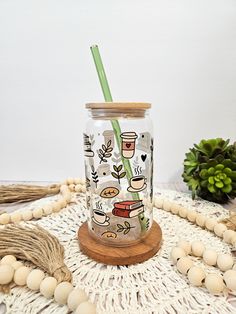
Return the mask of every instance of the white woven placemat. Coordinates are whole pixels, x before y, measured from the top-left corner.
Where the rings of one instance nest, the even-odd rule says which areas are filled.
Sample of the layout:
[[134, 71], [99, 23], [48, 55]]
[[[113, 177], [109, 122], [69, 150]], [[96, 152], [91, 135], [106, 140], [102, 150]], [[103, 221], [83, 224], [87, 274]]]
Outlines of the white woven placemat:
[[[141, 314], [162, 313], [171, 314], [182, 313], [209, 313], [213, 314], [236, 313], [236, 309], [228, 301], [226, 297], [210, 295], [204, 288], [197, 288], [190, 286], [185, 276], [181, 276], [171, 264], [169, 257], [171, 248], [175, 245], [179, 238], [185, 238], [190, 240], [201, 239], [206, 247], [213, 247], [219, 252], [230, 252], [230, 247], [211, 233], [200, 228], [180, 218], [162, 210], [154, 208], [154, 218], [162, 228], [164, 241], [161, 249], [157, 255], [144, 263], [127, 267], [108, 266], [94, 262], [80, 252], [77, 239], [77, 232], [79, 227], [86, 219], [85, 196], [80, 193], [78, 204], [72, 205], [58, 213], [35, 222], [57, 236], [61, 243], [65, 248], [65, 260], [68, 267], [73, 273], [73, 285], [83, 288], [89, 295], [91, 301], [97, 303], [97, 314]], [[0, 294], [0, 303], [4, 302], [7, 307], [7, 313], [27, 313], [34, 314], [39, 313], [52, 314], [68, 313], [68, 308], [57, 304], [52, 300], [47, 300], [38, 293], [30, 291], [26, 288], [19, 288], [15, 287], [9, 295]], [[224, 216], [228, 213], [221, 206], [203, 201], [192, 201], [188, 194], [165, 190], [159, 190], [155, 193], [178, 202], [205, 214], [219, 218]], [[44, 203], [45, 199], [37, 202]]]

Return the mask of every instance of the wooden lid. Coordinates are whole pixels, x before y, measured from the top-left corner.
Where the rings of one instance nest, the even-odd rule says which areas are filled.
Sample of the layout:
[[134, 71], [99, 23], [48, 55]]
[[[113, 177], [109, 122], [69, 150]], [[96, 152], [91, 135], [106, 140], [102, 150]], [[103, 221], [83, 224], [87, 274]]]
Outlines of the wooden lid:
[[150, 103], [136, 102], [105, 102], [101, 103], [87, 103], [86, 106], [87, 109], [138, 109], [145, 110], [151, 108], [151, 104]]

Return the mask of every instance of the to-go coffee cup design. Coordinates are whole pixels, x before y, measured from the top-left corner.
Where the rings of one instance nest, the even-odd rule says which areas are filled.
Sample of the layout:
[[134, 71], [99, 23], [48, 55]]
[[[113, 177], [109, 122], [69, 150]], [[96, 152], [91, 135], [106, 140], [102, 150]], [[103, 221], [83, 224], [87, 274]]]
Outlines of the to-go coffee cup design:
[[109, 221], [110, 219], [103, 211], [96, 209], [93, 212], [93, 216], [92, 218], [93, 222], [101, 226], [104, 225], [104, 226], [108, 226], [110, 224]]
[[137, 135], [135, 132], [124, 132], [120, 135], [122, 139], [122, 156], [125, 158], [129, 159], [133, 157], [135, 152], [135, 142], [138, 136]]
[[143, 190], [147, 187], [146, 180], [146, 178], [142, 175], [137, 175], [139, 176], [135, 176], [130, 179], [130, 185], [127, 190], [130, 192], [137, 192]]

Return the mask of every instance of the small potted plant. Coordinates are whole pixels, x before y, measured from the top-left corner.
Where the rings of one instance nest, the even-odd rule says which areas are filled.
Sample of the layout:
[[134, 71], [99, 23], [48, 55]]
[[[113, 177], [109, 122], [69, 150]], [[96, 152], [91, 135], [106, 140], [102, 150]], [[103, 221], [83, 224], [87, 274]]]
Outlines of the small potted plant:
[[229, 140], [224, 140], [221, 138], [215, 138], [217, 139], [202, 140], [198, 145], [194, 143], [194, 147], [190, 149], [190, 151], [186, 153], [186, 157], [184, 161], [184, 171], [182, 176], [188, 187], [192, 192], [192, 198], [194, 199], [197, 195], [204, 199], [219, 203], [226, 203], [236, 197], [236, 142], [230, 146]]

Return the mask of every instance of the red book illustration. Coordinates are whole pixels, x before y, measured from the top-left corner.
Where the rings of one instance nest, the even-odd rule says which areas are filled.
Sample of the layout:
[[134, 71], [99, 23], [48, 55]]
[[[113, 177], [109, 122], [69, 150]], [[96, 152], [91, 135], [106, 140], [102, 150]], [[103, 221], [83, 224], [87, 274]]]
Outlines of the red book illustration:
[[139, 206], [143, 206], [142, 201], [143, 200], [133, 200], [135, 201], [131, 200], [133, 201], [123, 201], [115, 203], [114, 202], [114, 207], [118, 209], [127, 210], [131, 210], [141, 207]]
[[127, 218], [132, 218], [139, 215], [140, 214], [144, 212], [144, 207], [142, 204], [141, 206], [135, 209], [130, 210], [126, 209], [122, 209], [115, 207], [113, 208], [112, 213], [115, 217], [116, 216]]

